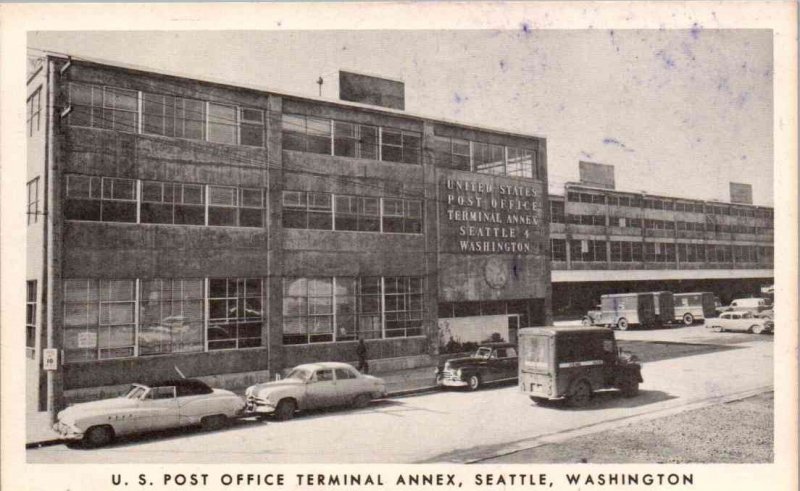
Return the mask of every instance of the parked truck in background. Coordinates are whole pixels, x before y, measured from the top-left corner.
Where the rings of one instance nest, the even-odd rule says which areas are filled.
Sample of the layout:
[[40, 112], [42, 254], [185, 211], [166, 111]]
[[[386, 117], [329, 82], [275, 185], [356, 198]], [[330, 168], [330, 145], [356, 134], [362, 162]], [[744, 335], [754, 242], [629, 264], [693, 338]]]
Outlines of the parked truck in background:
[[675, 313], [675, 320], [683, 323], [688, 326], [693, 324], [697, 320], [702, 320], [715, 317], [717, 316], [716, 301], [717, 300], [713, 293], [709, 292], [692, 292], [688, 293], [679, 293], [674, 295]]
[[648, 328], [654, 326], [656, 322], [654, 303], [654, 297], [652, 293], [624, 293], [620, 294], [601, 295], [601, 316], [595, 323], [599, 325], [615, 328], [623, 331], [633, 327], [641, 327]]
[[653, 304], [656, 326], [665, 326], [674, 322], [675, 317], [674, 294], [668, 291], [658, 291], [654, 292], [650, 292], [653, 297]]

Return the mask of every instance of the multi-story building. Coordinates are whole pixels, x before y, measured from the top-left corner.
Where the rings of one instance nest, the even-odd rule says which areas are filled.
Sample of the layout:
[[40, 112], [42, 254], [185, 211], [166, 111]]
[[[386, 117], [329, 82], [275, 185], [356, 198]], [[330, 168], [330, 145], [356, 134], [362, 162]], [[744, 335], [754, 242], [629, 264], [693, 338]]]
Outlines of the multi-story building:
[[550, 243], [554, 315], [574, 316], [594, 306], [602, 294], [630, 291], [670, 290], [675, 292], [708, 291], [716, 293], [725, 304], [735, 297], [757, 295], [760, 287], [773, 282], [773, 209], [766, 207], [687, 199], [621, 191], [578, 183], [566, 183], [564, 196], [549, 196]]
[[[548, 253], [546, 144], [543, 138], [467, 126], [354, 103], [333, 102], [166, 75], [56, 56], [45, 56], [28, 80], [28, 290], [29, 408], [54, 409], [68, 402], [114, 394], [131, 382], [174, 377], [176, 368], [186, 376], [208, 378], [215, 386], [238, 387], [269, 378], [298, 363], [323, 360], [355, 361], [357, 338], [365, 338], [372, 368], [428, 365], [432, 354], [486, 338], [513, 339], [517, 328], [550, 322], [550, 274]], [[57, 350], [55, 370], [42, 370], [42, 348]]]

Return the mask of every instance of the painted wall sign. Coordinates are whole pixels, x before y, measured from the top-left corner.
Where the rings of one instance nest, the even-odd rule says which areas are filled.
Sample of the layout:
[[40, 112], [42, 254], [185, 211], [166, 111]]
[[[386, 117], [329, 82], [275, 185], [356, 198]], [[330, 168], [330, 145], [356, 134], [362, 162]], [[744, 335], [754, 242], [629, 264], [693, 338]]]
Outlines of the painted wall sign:
[[455, 252], [498, 254], [538, 254], [540, 249], [537, 237], [542, 233], [542, 198], [540, 190], [536, 186], [525, 185], [503, 184], [488, 176], [472, 179], [445, 177], [440, 181], [444, 204], [443, 225], [450, 234], [455, 236]]

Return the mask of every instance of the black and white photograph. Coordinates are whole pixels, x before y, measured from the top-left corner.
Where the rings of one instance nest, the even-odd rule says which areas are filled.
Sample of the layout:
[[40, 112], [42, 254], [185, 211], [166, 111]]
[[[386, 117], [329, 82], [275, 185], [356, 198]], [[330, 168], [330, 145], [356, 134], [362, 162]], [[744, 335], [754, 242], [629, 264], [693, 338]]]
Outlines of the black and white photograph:
[[[797, 331], [796, 64], [796, 22], [796, 3], [742, 3], [758, 15], [743, 19], [730, 5], [693, 12], [683, 3], [644, 23], [618, 6], [574, 6], [523, 3], [362, 4], [315, 6], [342, 16], [339, 22], [303, 18], [315, 5], [260, 5], [260, 21], [234, 26], [236, 7], [221, 8], [219, 25], [200, 5], [155, 23], [159, 6], [137, 16], [124, 5], [74, 26], [35, 23], [16, 32], [15, 60], [26, 60], [13, 82], [26, 103], [11, 133], [20, 152], [14, 166], [13, 208], [3, 206], [3, 291], [15, 290], [3, 299], [3, 430], [12, 405], [17, 439], [3, 438], [3, 453], [15, 452], [27, 475], [56, 466], [68, 489], [178, 488], [403, 489], [643, 488], [718, 489], [702, 464], [732, 464], [728, 479], [754, 468], [773, 481], [740, 481], [741, 489], [782, 489], [796, 478]], [[96, 484], [82, 486], [71, 464], [99, 464]], [[26, 489], [62, 489], [33, 478]], [[462, 23], [435, 23], [451, 11]], [[554, 19], [568, 10], [578, 22]]]

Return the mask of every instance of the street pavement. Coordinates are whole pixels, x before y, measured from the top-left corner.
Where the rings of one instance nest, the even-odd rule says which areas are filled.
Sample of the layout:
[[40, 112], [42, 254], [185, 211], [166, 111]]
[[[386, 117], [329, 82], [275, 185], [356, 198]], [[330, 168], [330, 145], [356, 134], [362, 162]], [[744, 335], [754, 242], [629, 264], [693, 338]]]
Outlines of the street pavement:
[[733, 348], [645, 363], [640, 395], [628, 400], [611, 391], [599, 393], [589, 407], [578, 410], [557, 406], [536, 406], [513, 385], [489, 387], [474, 393], [449, 391], [378, 401], [362, 410], [346, 409], [305, 414], [287, 422], [243, 420], [227, 430], [209, 433], [182, 430], [123, 440], [105, 448], [92, 450], [72, 449], [62, 445], [27, 450], [28, 462], [69, 463], [75, 462], [118, 463], [372, 463], [473, 462], [501, 454], [508, 449], [525, 448], [528, 442], [569, 432], [608, 429], [608, 424], [624, 424], [636, 418], [677, 412], [722, 398], [771, 389], [773, 382], [773, 345], [771, 336], [727, 333], [710, 333], [701, 326], [667, 330], [618, 333], [618, 338], [642, 341], [679, 342], [726, 345]]

